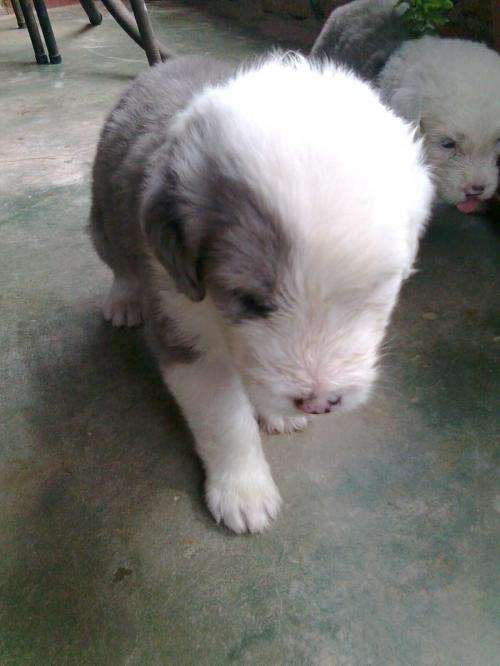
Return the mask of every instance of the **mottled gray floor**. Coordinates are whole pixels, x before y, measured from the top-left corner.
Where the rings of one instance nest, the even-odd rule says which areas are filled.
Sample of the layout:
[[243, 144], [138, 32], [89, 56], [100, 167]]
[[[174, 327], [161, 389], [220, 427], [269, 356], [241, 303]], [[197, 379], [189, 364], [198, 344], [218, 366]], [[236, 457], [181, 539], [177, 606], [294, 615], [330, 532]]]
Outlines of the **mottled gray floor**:
[[[201, 502], [202, 476], [183, 422], [167, 394], [137, 332], [113, 331], [102, 323], [97, 306], [109, 285], [109, 274], [92, 253], [84, 229], [89, 206], [89, 170], [98, 130], [107, 110], [131, 77], [146, 67], [142, 52], [110, 21], [90, 29], [79, 7], [51, 11], [64, 60], [62, 67], [36, 67], [26, 33], [16, 30], [14, 18], [0, 19], [0, 300], [1, 304], [0, 537], [0, 661], [1, 665], [138, 665], [175, 664], [489, 666], [498, 663], [498, 518], [500, 495], [495, 495], [496, 413], [498, 390], [498, 236], [491, 218], [466, 218], [450, 210], [437, 215], [423, 244], [418, 272], [406, 287], [391, 330], [383, 386], [369, 407], [345, 418], [321, 418], [304, 434], [266, 440], [267, 452], [286, 504], [273, 530], [260, 537], [235, 537], [213, 523]], [[152, 11], [163, 41], [183, 52], [203, 52], [238, 58], [265, 49], [264, 39], [176, 2]]]

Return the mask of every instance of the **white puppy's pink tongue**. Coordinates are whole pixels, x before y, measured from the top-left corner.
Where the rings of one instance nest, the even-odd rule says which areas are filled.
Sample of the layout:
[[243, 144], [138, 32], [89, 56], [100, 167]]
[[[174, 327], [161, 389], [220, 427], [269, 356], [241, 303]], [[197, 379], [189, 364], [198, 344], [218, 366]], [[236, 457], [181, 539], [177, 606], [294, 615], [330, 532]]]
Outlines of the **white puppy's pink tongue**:
[[470, 214], [474, 212], [477, 208], [479, 203], [478, 199], [471, 198], [461, 202], [457, 204], [458, 210], [466, 214]]

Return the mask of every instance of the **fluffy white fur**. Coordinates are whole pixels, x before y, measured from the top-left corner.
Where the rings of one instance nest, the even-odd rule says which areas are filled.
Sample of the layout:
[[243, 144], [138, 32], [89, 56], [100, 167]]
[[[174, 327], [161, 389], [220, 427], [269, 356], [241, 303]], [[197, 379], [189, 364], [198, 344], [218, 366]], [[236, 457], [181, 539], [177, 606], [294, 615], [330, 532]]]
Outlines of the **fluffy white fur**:
[[427, 158], [433, 170], [438, 194], [442, 199], [458, 206], [464, 212], [473, 212], [481, 201], [492, 197], [498, 185], [498, 160], [500, 153], [500, 55], [484, 45], [463, 40], [426, 37], [406, 42], [388, 61], [378, 80], [384, 99], [403, 117], [420, 125], [424, 137]]
[[[193, 102], [179, 124], [196, 115], [210, 117], [214, 135], [204, 137], [231, 159], [238, 155], [239, 177], [252, 185], [279, 215], [295, 238], [293, 270], [282, 274], [281, 304], [275, 316], [229, 328], [224, 334], [259, 415], [271, 419], [298, 416], [288, 396], [342, 393], [344, 407], [356, 406], [365, 399], [375, 374], [376, 351], [403, 278], [409, 274], [417, 249], [417, 240], [428, 214], [432, 189], [422, 161], [421, 147], [410, 127], [385, 109], [372, 89], [351, 74], [332, 65], [317, 67], [298, 57], [287, 61], [277, 58], [240, 75], [224, 87], [209, 90]], [[182, 321], [189, 337], [206, 330], [204, 350], [208, 353], [220, 338], [220, 321], [213, 322], [213, 309], [209, 301], [189, 307], [170, 293], [166, 307]]]
[[282, 276], [280, 308], [273, 317], [226, 328], [209, 300], [187, 307], [185, 300], [171, 293], [164, 305], [190, 337], [203, 332], [203, 359], [189, 367], [178, 366], [165, 372], [165, 378], [186, 413], [208, 472], [207, 501], [214, 516], [236, 531], [259, 531], [276, 515], [280, 500], [261, 449], [254, 412], [272, 432], [306, 426], [306, 417], [296, 411], [294, 396], [342, 397], [342, 409], [353, 407], [366, 400], [375, 375], [377, 350], [404, 276], [408, 275], [416, 253], [417, 239], [429, 209], [431, 186], [421, 162], [421, 150], [408, 127], [383, 108], [374, 91], [346, 72], [330, 66], [318, 70], [299, 59], [286, 64], [277, 59], [237, 77], [223, 88], [209, 90], [193, 102], [182, 121], [196, 114], [213, 117], [212, 127], [223, 126], [224, 135], [206, 136], [206, 141], [223, 141], [218, 150], [238, 156], [239, 177], [252, 184], [272, 208], [276, 208], [295, 240], [293, 269]]
[[243, 70], [222, 86], [206, 89], [177, 118], [175, 130], [178, 141], [196, 118], [205, 118], [207, 152], [217, 154], [229, 174], [252, 189], [268, 210], [274, 211], [292, 241], [290, 259], [279, 268], [276, 289], [277, 310], [269, 316], [230, 323], [221, 314], [209, 290], [204, 300], [196, 304], [172, 288], [161, 289], [161, 305], [186, 340], [197, 340], [198, 359], [189, 364], [163, 364], [162, 375], [185, 413], [207, 473], [206, 496], [211, 513], [235, 532], [261, 532], [278, 513], [281, 500], [261, 448], [258, 421], [270, 432], [283, 432], [305, 427], [310, 416], [297, 408], [295, 399], [309, 400], [313, 410], [340, 401], [332, 410], [352, 409], [367, 399], [376, 373], [377, 353], [403, 280], [411, 272], [420, 236], [429, 213], [433, 193], [430, 179], [423, 164], [422, 148], [411, 127], [383, 106], [374, 90], [353, 75], [330, 64], [321, 66], [301, 58], [276, 56], [250, 69]]

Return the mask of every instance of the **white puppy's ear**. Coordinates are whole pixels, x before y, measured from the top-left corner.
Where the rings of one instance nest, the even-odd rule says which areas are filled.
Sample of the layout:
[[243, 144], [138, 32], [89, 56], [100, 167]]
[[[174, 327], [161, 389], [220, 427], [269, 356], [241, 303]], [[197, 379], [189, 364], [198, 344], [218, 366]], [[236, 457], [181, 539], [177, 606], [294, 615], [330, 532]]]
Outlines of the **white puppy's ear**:
[[415, 88], [401, 88], [392, 95], [389, 103], [391, 107], [397, 115], [410, 122], [418, 126], [420, 123], [422, 111], [422, 98], [420, 92]]
[[192, 300], [199, 303], [205, 296], [205, 288], [201, 268], [201, 260], [199, 256], [200, 242], [190, 231], [190, 227], [181, 208], [176, 190], [176, 179], [164, 174], [162, 177], [154, 179], [145, 194], [141, 211], [141, 223], [149, 245], [157, 258], [165, 267], [173, 279], [178, 290]]

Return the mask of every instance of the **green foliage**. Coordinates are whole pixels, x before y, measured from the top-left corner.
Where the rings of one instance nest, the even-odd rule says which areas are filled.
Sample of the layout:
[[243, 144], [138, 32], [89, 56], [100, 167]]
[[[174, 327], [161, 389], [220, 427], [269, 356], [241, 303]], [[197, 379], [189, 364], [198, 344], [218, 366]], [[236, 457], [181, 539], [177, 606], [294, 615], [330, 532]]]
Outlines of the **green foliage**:
[[403, 16], [411, 32], [416, 38], [426, 34], [434, 34], [448, 22], [448, 13], [453, 7], [453, 2], [450, 0], [399, 0], [398, 5], [409, 5]]

